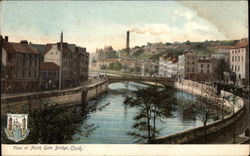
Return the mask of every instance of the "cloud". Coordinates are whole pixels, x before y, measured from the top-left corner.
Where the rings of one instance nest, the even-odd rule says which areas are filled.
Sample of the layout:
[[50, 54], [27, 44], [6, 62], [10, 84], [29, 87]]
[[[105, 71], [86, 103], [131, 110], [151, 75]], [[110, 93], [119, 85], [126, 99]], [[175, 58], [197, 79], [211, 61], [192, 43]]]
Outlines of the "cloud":
[[166, 35], [170, 33], [170, 32], [169, 28], [170, 29], [167, 25], [163, 24], [150, 24], [152, 25], [147, 25], [142, 28], [133, 28], [129, 29], [129, 31], [137, 34], [148, 34], [157, 36], [158, 35]]
[[185, 11], [175, 10], [174, 12], [175, 16], [180, 16], [184, 17], [188, 20], [190, 21], [191, 19], [192, 21], [193, 15], [194, 17], [193, 13], [192, 13], [189, 11]]
[[244, 37], [246, 37], [248, 33], [248, 8], [247, 1], [176, 1], [180, 4], [196, 12], [199, 17], [204, 19], [211, 23], [212, 24], [221, 32], [222, 32], [227, 39], [238, 39]]

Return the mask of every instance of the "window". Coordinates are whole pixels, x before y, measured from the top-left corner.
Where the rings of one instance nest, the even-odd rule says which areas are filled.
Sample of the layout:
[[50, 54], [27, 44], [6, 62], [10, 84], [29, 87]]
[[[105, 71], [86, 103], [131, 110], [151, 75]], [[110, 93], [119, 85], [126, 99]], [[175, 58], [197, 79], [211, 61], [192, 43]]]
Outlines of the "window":
[[194, 68], [192, 68], [192, 72], [194, 72]]
[[194, 62], [191, 63], [194, 65]]
[[203, 64], [201, 64], [201, 67], [203, 67]]
[[31, 76], [31, 71], [29, 71], [29, 79]]
[[237, 57], [235, 55], [235, 63], [237, 61]]
[[25, 75], [25, 71], [23, 71], [22, 76], [24, 79]]
[[31, 67], [32, 62], [30, 58], [29, 63], [29, 67]]
[[207, 64], [207, 67], [210, 67], [210, 64]]
[[23, 58], [23, 66], [25, 66], [25, 58]]
[[187, 72], [189, 72], [189, 68], [187, 68]]
[[233, 72], [234, 67], [233, 69], [234, 66], [232, 64], [232, 68], [231, 68]]
[[201, 69], [201, 73], [203, 73], [203, 69]]
[[186, 63], [189, 65], [189, 62]]
[[36, 77], [36, 71], [34, 71], [34, 77]]
[[210, 70], [208, 68], [207, 73], [210, 73]]
[[237, 66], [235, 64], [235, 71], [237, 71]]
[[234, 56], [232, 56], [232, 62], [234, 62]]
[[238, 61], [240, 61], [240, 56], [238, 56]]
[[35, 58], [35, 66], [37, 66], [37, 60]]
[[238, 65], [238, 71], [240, 71], [240, 65]]
[[53, 55], [53, 52], [50, 53]]
[[8, 54], [8, 57], [7, 58], [9, 63], [14, 63], [15, 61], [15, 55], [13, 54]]
[[243, 61], [243, 55], [242, 57], [242, 63]]

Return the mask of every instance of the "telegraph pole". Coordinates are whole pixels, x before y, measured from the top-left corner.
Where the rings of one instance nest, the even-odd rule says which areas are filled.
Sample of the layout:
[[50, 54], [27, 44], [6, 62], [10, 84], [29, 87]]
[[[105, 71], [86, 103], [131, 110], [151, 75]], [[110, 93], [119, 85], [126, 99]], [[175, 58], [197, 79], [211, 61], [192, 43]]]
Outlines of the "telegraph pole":
[[60, 45], [61, 49], [59, 50], [61, 50], [60, 55], [60, 67], [59, 80], [59, 89], [61, 89], [62, 79], [62, 59], [63, 47], [62, 49], [63, 41], [63, 30], [61, 33], [61, 38]]

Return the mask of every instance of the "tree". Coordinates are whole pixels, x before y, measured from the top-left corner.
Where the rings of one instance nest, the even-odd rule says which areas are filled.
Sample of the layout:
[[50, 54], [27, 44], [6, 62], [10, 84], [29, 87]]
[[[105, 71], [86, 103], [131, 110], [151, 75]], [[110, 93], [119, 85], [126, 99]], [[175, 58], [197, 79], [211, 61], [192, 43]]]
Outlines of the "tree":
[[230, 72], [230, 67], [228, 62], [227, 62], [223, 59], [219, 59], [217, 63], [216, 64], [215, 68], [214, 69], [215, 76], [219, 81], [223, 81], [225, 80], [224, 77], [224, 72]]
[[132, 72], [130, 73], [134, 72], [134, 68], [130, 67], [129, 70], [129, 72]]
[[102, 65], [101, 68], [101, 70], [106, 70], [107, 68], [107, 66], [106, 65]]
[[136, 67], [135, 70], [138, 74], [139, 73], [141, 72], [141, 68], [140, 67]]
[[208, 120], [213, 118], [220, 114], [217, 113], [220, 113], [218, 107], [219, 107], [225, 102], [220, 97], [216, 95], [216, 90], [212, 88], [208, 87], [202, 89], [202, 93], [199, 97], [198, 95], [195, 101], [191, 101], [187, 104], [184, 107], [184, 111], [190, 113], [190, 115], [194, 114], [200, 119], [203, 124], [204, 128], [204, 143], [208, 142], [207, 141], [206, 139], [207, 135], [207, 124]]
[[134, 118], [135, 122], [133, 126], [133, 128], [136, 130], [132, 132], [127, 133], [130, 135], [136, 138], [136, 142], [142, 142], [146, 141], [148, 143], [152, 143], [158, 134], [159, 134], [160, 130], [156, 128], [156, 120], [157, 118], [168, 117], [172, 116], [172, 112], [174, 109], [175, 99], [173, 95], [173, 90], [171, 90], [167, 88], [161, 88], [157, 86], [149, 86], [149, 87], [141, 89], [135, 92], [135, 98], [130, 97], [126, 97], [125, 101], [124, 103], [131, 107], [135, 107], [139, 109], [138, 113]]
[[122, 64], [118, 62], [117, 61], [114, 65], [114, 70], [119, 71], [122, 69]]
[[113, 62], [109, 64], [108, 69], [113, 70], [114, 70], [114, 64], [116, 63]]
[[[83, 107], [63, 107], [56, 103], [48, 100], [41, 100], [41, 107], [36, 110], [31, 110], [31, 103], [29, 99], [27, 107], [23, 108], [25, 112], [29, 112], [29, 116], [28, 120], [30, 132], [26, 139], [17, 143], [26, 144], [61, 144], [69, 141], [72, 139], [72, 135], [76, 133], [84, 137], [88, 137], [98, 126], [91, 124], [87, 124], [86, 120], [89, 116], [90, 112], [99, 111], [106, 107], [108, 104], [103, 105], [99, 106], [96, 101], [90, 104], [85, 103]], [[16, 142], [8, 140], [4, 134], [0, 134], [2, 135], [1, 140], [5, 143], [10, 143], [12, 144]], [[80, 128], [80, 126], [85, 128]]]
[[[237, 96], [233, 94], [234, 95], [226, 97], [227, 100], [229, 100], [229, 104], [231, 104], [233, 116], [235, 113], [235, 108], [236, 106], [239, 107], [238, 101], [239, 103], [239, 97], [237, 97]], [[235, 121], [233, 124], [233, 143], [236, 143], [235, 138], [236, 134], [235, 129]]]

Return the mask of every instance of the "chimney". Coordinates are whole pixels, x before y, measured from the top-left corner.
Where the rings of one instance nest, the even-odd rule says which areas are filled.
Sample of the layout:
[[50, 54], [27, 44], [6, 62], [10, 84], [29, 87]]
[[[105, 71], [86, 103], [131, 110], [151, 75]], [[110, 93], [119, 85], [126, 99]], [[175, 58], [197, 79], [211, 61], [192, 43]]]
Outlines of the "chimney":
[[28, 41], [26, 40], [22, 40], [21, 39], [20, 44], [24, 44], [28, 45]]
[[5, 36], [4, 40], [7, 42], [8, 42], [8, 36]]
[[126, 49], [129, 49], [129, 37], [130, 33], [131, 32], [127, 31], [127, 36], [126, 40], [127, 38], [126, 43]]

